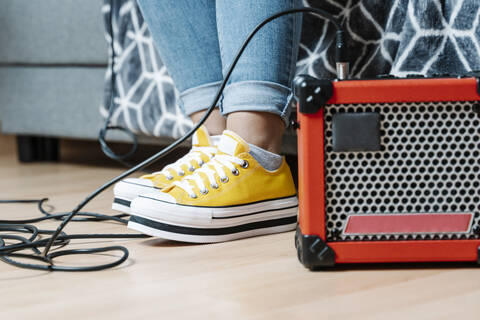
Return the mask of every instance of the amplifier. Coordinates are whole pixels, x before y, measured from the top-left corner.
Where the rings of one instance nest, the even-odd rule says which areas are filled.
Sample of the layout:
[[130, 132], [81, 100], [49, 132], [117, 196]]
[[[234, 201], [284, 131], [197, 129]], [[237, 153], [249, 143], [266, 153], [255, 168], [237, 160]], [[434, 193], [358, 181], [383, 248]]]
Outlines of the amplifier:
[[294, 80], [298, 104], [299, 221], [295, 239], [299, 260], [308, 268], [313, 269], [349, 263], [433, 262], [446, 261], [479, 261], [480, 232], [480, 86], [478, 78], [473, 74], [465, 77], [383, 79], [334, 81], [318, 79], [302, 74]]

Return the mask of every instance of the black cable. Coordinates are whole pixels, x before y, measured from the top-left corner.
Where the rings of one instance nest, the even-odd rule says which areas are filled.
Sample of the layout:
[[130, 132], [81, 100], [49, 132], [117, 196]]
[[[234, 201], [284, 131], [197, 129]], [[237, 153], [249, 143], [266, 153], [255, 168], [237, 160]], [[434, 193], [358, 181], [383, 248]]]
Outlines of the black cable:
[[[17, 267], [40, 270], [59, 271], [96, 271], [117, 266], [125, 261], [128, 257], [128, 250], [120, 246], [112, 246], [100, 248], [82, 249], [58, 250], [44, 256], [39, 249], [46, 246], [49, 242], [50, 238], [41, 239], [41, 235], [52, 235], [56, 233], [56, 230], [42, 230], [29, 223], [34, 223], [47, 220], [61, 220], [66, 218], [71, 213], [62, 213], [50, 214], [43, 209], [43, 205], [48, 199], [44, 198], [39, 200], [0, 200], [0, 204], [13, 203], [33, 204], [37, 203], [40, 212], [45, 215], [34, 219], [14, 220], [0, 220], [0, 260]], [[101, 265], [85, 267], [78, 267], [58, 266], [53, 264], [53, 259], [60, 256], [79, 254], [93, 254], [111, 251], [118, 251], [122, 253], [122, 256], [113, 262]], [[69, 244], [71, 239], [107, 239], [130, 238], [148, 238], [149, 236], [142, 234], [79, 234], [69, 235], [61, 231], [53, 243], [54, 246], [63, 247]], [[128, 221], [118, 216], [125, 216], [125, 214], [111, 216], [97, 213], [79, 212], [78, 215], [87, 217], [71, 221], [113, 221], [126, 225]], [[30, 259], [43, 262], [43, 265], [19, 262], [16, 258]], [[7, 245], [5, 240], [12, 240], [20, 243]], [[33, 250], [33, 254], [19, 252], [27, 249]], [[25, 233], [31, 235], [27, 238], [19, 235], [16, 233]]]
[[[16, 202], [25, 203], [38, 203], [40, 211], [46, 216], [41, 218], [24, 220], [21, 221], [39, 221], [51, 219], [58, 219], [63, 220], [55, 231], [38, 230], [35, 226], [20, 224], [16, 221], [9, 221], [3, 220], [0, 224], [0, 231], [16, 231], [29, 232], [33, 235], [28, 239], [18, 237], [14, 238], [21, 243], [7, 245], [4, 240], [8, 237], [0, 235], [0, 259], [15, 266], [25, 268], [55, 271], [95, 271], [113, 267], [123, 263], [128, 257], [128, 250], [121, 246], [114, 246], [99, 248], [64, 250], [59, 250], [49, 253], [53, 246], [66, 246], [69, 240], [74, 239], [113, 238], [130, 238], [147, 237], [143, 235], [113, 234], [95, 235], [91, 234], [81, 235], [68, 235], [63, 232], [64, 227], [77, 216], [84, 216], [104, 221], [113, 220], [123, 223], [127, 222], [122, 218], [98, 214], [81, 212], [80, 210], [104, 190], [133, 173], [145, 168], [171, 152], [190, 137], [205, 121], [214, 109], [237, 63], [250, 41], [261, 28], [271, 21], [288, 14], [308, 12], [316, 14], [331, 21], [337, 30], [336, 54], [337, 62], [342, 62], [344, 55], [342, 30], [337, 20], [330, 14], [320, 9], [314, 8], [298, 8], [280, 12], [271, 16], [260, 23], [254, 28], [243, 43], [230, 66], [226, 75], [218, 90], [214, 99], [202, 118], [195, 126], [182, 137], [164, 149], [109, 181], [92, 192], [69, 213], [51, 214], [42, 209], [42, 204], [47, 200], [20, 200]], [[63, 267], [55, 265], [53, 261], [55, 257], [77, 254], [92, 254], [113, 251], [119, 251], [124, 254], [117, 260], [111, 263], [97, 266], [85, 267]], [[44, 262], [44, 265], [22, 263], [11, 258], [25, 258]], [[51, 237], [37, 240], [33, 237], [36, 234], [52, 234]], [[29, 254], [18, 252], [27, 249], [33, 249], [36, 254]], [[37, 251], [43, 247], [43, 252], [39, 255]], [[2, 203], [11, 203], [13, 202], [5, 199]], [[109, 127], [107, 122], [105, 127]], [[112, 14], [112, 6], [110, 14]]]

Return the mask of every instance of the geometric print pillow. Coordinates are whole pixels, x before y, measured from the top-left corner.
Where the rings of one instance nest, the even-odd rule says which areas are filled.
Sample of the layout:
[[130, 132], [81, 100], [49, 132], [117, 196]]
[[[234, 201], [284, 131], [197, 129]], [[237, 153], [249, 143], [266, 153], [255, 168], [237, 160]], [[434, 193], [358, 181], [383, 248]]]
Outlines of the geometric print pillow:
[[[350, 77], [359, 79], [376, 77], [381, 74], [392, 74], [396, 76], [418, 75], [431, 76], [443, 74], [462, 74], [474, 70], [480, 70], [480, 1], [476, 0], [384, 0], [325, 0], [305, 1], [303, 5], [325, 9], [338, 19], [346, 32], [350, 66]], [[114, 48], [109, 53], [109, 67], [106, 74], [105, 103], [100, 109], [103, 116], [107, 116], [112, 90], [114, 96], [111, 123], [125, 127], [138, 134], [178, 138], [191, 128], [191, 122], [178, 107], [178, 93], [172, 80], [157, 53], [148, 29], [134, 0], [105, 0], [103, 10], [105, 21], [107, 42]], [[335, 78], [334, 48], [333, 43], [335, 31], [331, 23], [310, 14], [304, 14], [302, 36], [296, 74], [307, 74], [320, 78]]]

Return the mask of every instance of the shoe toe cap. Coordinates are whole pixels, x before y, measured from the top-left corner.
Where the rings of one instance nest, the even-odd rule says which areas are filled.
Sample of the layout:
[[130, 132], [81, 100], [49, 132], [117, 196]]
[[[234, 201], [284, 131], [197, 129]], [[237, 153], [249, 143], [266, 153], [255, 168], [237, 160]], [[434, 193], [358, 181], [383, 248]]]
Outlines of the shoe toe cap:
[[154, 186], [152, 181], [148, 179], [134, 178], [128, 178], [123, 180], [122, 180], [116, 184], [115, 183], [114, 192], [115, 197], [119, 197], [123, 198], [132, 199], [143, 193], [151, 193], [157, 191], [161, 191]]
[[177, 203], [174, 197], [164, 192], [159, 191], [155, 193], [148, 193], [142, 194], [137, 197], [132, 201], [130, 206], [132, 214], [153, 218], [151, 217], [157, 218], [163, 214], [168, 214], [171, 210], [173, 204], [173, 206]]

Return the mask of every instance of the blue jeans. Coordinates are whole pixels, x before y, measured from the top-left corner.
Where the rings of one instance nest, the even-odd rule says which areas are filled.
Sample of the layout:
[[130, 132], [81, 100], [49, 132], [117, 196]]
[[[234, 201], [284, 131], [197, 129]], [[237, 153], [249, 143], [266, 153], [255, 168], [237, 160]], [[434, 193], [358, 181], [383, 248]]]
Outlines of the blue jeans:
[[[277, 12], [301, 6], [301, 0], [137, 0], [151, 33], [161, 58], [180, 92], [181, 106], [187, 115], [206, 109], [212, 102], [223, 78], [242, 43], [253, 28], [264, 19]], [[287, 121], [293, 96], [290, 85], [294, 75], [301, 30], [301, 14], [292, 14], [280, 18], [266, 25], [252, 40], [239, 61], [225, 89], [219, 107], [223, 115], [239, 111], [257, 111], [277, 114]]]

